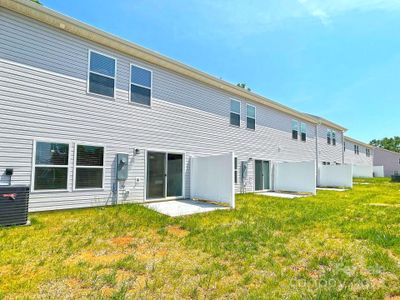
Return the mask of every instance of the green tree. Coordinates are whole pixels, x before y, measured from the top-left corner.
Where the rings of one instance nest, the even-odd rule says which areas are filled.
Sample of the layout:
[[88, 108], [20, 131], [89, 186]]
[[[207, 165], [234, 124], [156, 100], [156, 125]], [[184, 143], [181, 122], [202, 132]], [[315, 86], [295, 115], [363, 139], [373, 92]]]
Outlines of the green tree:
[[42, 3], [38, 0], [31, 0], [31, 1], [40, 5], [42, 5]]
[[247, 91], [251, 91], [251, 89], [245, 84], [247, 83], [238, 83], [237, 86], [247, 90]]
[[400, 136], [395, 136], [391, 138], [384, 137], [386, 138], [384, 138], [379, 140], [375, 139], [371, 141], [370, 140], [370, 144], [375, 146], [378, 147], [383, 148], [387, 150], [398, 152], [400, 152]]

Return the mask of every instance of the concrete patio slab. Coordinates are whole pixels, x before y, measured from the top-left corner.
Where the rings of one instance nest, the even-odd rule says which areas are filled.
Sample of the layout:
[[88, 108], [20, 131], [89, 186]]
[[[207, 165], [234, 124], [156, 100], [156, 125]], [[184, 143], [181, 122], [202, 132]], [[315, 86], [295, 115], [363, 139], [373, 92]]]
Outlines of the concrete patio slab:
[[230, 209], [230, 208], [211, 203], [199, 201], [191, 200], [172, 200], [170, 201], [156, 202], [144, 204], [144, 206], [148, 208], [158, 212], [162, 214], [174, 217], [203, 213], [209, 212], [217, 210]]
[[294, 194], [278, 192], [260, 192], [262, 193], [257, 193], [257, 194], [274, 197], [284, 198], [291, 199], [307, 197], [312, 196], [310, 195], [304, 195]]
[[317, 190], [320, 190], [333, 191], [343, 192], [347, 190], [346, 189], [336, 188], [317, 188]]

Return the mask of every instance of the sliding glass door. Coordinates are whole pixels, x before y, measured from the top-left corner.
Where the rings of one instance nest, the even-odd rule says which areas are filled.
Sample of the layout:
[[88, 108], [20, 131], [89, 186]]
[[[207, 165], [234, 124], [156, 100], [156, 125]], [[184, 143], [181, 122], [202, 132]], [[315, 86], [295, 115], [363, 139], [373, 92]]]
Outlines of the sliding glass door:
[[178, 197], [183, 196], [183, 155], [179, 154], [159, 152], [147, 152], [147, 192], [146, 199], [160, 199], [170, 197]]
[[147, 199], [156, 198], [161, 198], [165, 197], [165, 187], [166, 171], [165, 160], [166, 154], [164, 153], [152, 152], [148, 152], [147, 159]]
[[255, 190], [258, 191], [266, 190], [270, 189], [270, 165], [269, 161], [255, 160]]

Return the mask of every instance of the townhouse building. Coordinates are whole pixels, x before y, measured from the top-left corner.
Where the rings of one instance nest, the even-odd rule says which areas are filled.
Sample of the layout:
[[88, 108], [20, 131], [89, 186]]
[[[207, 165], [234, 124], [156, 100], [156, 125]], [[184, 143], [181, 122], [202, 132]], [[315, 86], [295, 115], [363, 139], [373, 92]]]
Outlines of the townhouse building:
[[2, 0], [0, 4], [0, 109], [4, 118], [0, 140], [0, 185], [9, 180], [4, 170], [13, 169], [11, 183], [31, 185], [30, 210], [35, 211], [99, 206], [115, 203], [140, 202], [187, 198], [191, 197], [191, 158], [230, 152], [234, 153], [233, 176], [235, 193], [273, 190], [273, 171], [275, 163], [314, 161], [318, 163], [343, 163], [343, 127], [324, 119], [305, 114], [194, 69], [181, 63], [99, 30], [88, 25], [26, 0]]

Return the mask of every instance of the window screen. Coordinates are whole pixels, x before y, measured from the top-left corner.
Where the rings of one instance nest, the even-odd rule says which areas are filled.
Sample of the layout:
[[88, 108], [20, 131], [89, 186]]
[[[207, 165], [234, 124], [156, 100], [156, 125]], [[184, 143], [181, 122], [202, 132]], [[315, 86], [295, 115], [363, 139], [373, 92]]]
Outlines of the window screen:
[[99, 188], [103, 188], [104, 156], [104, 147], [97, 146], [83, 145], [77, 145], [76, 150], [75, 180], [75, 188], [78, 189]]
[[132, 102], [140, 104], [149, 106], [151, 105], [152, 83], [152, 72], [143, 68], [137, 66], [131, 65], [131, 76], [130, 97]]
[[69, 144], [42, 142], [36, 142], [35, 149], [36, 154], [34, 160], [34, 190], [63, 190], [67, 189], [68, 178]]
[[89, 92], [109, 97], [114, 97], [115, 87], [116, 60], [110, 57], [92, 51], [90, 52], [89, 73]]
[[231, 100], [230, 105], [230, 124], [236, 126], [240, 127], [240, 112], [241, 106], [240, 101], [235, 100]]

